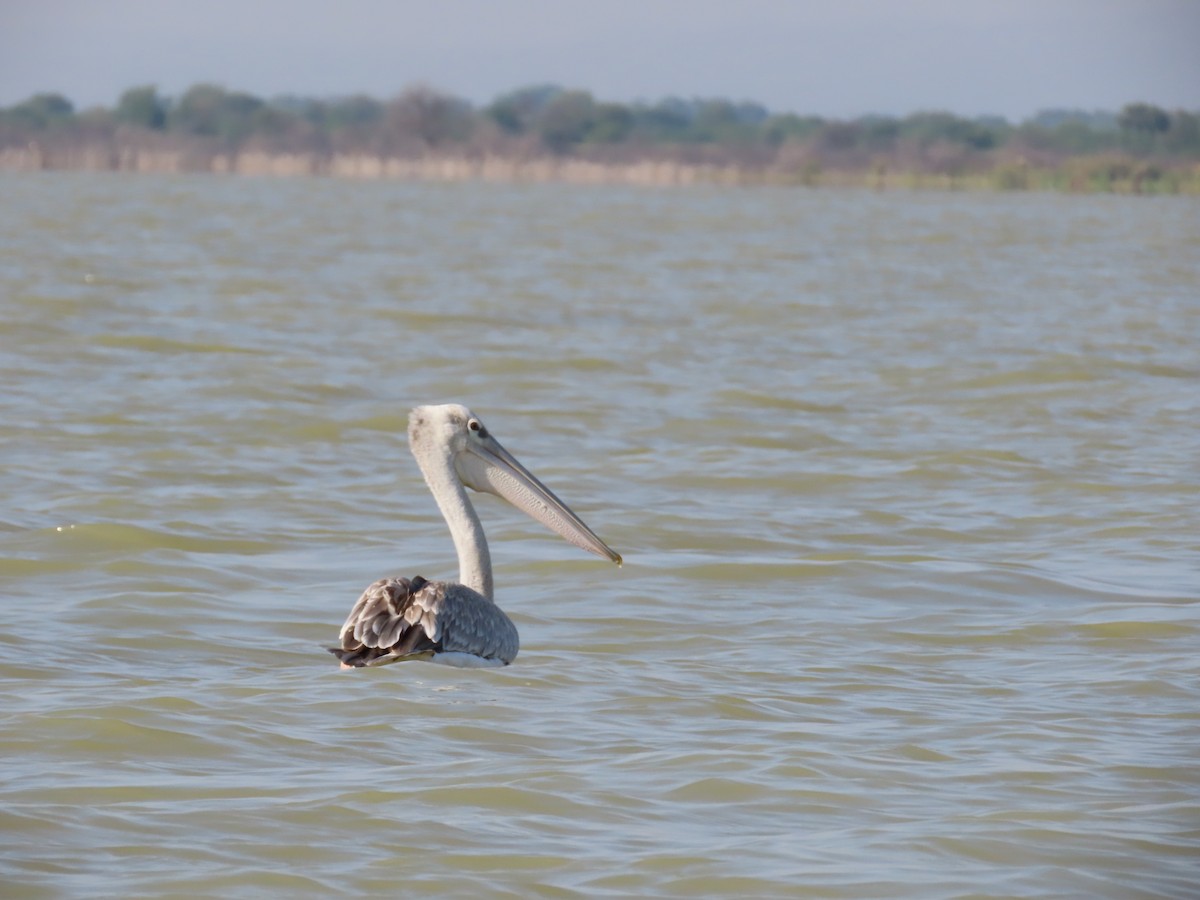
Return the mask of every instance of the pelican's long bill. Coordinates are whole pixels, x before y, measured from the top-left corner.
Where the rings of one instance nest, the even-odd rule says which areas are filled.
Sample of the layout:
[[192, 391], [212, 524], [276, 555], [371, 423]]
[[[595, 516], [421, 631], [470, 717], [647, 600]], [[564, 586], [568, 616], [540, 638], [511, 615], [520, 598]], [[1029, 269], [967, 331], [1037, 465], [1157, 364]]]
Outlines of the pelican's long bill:
[[455, 459], [455, 468], [463, 482], [475, 490], [499, 496], [578, 547], [606, 558], [621, 566], [622, 557], [606, 544], [564, 503], [511, 455], [494, 437], [485, 432], [471, 432], [466, 452]]

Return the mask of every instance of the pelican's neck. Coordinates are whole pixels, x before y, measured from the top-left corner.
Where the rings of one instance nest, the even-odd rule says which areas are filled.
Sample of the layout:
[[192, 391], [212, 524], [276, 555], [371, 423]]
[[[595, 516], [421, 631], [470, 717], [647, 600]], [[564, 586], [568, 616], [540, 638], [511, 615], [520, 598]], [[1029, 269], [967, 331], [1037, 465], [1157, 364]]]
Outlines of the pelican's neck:
[[430, 489], [450, 530], [458, 556], [460, 583], [478, 592], [489, 600], [493, 600], [493, 578], [489, 551], [481, 523], [447, 452], [439, 448], [432, 448], [414, 443], [413, 451]]

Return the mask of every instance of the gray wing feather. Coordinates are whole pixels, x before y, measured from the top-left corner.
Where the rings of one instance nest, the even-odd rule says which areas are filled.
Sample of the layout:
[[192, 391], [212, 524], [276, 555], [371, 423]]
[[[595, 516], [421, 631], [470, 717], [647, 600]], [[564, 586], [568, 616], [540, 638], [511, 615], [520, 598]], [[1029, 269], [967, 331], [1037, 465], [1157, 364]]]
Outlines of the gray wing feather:
[[375, 582], [365, 590], [353, 607], [341, 630], [339, 647], [328, 649], [347, 666], [379, 665], [404, 659], [427, 658], [441, 652], [461, 652], [508, 663], [517, 655], [519, 642], [515, 626], [501, 610], [480, 594], [459, 584], [427, 581], [419, 576], [413, 579], [389, 578]]

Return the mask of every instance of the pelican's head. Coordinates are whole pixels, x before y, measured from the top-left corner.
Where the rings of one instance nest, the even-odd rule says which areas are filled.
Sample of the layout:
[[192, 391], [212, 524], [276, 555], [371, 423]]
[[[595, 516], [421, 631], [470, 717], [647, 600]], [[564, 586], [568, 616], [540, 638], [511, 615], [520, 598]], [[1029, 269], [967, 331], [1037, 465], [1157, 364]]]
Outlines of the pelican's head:
[[476, 491], [491, 493], [504, 499], [576, 546], [621, 564], [621, 556], [611, 549], [574, 513], [503, 447], [470, 409], [460, 403], [417, 407], [410, 412], [408, 432], [410, 444], [419, 461], [434, 454], [447, 459], [462, 484]]

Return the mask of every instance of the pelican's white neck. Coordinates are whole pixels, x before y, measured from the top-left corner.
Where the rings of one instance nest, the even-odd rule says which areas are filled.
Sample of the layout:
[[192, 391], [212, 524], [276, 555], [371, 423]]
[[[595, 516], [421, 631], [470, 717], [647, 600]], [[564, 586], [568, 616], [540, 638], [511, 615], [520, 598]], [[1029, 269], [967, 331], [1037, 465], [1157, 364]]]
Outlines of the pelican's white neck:
[[454, 467], [450, 449], [423, 430], [413, 429], [410, 433], [410, 446], [452, 535], [459, 561], [459, 582], [493, 601], [493, 577], [489, 551], [482, 525], [467, 495], [466, 490]]

